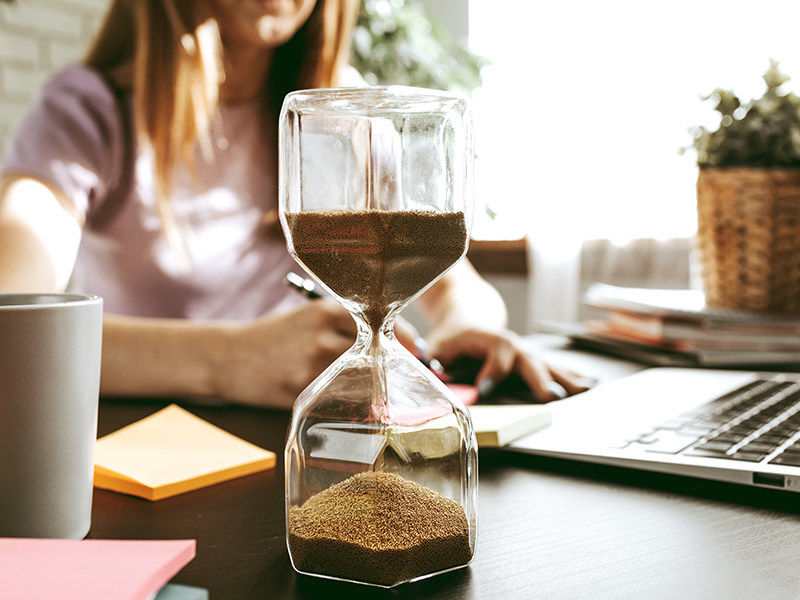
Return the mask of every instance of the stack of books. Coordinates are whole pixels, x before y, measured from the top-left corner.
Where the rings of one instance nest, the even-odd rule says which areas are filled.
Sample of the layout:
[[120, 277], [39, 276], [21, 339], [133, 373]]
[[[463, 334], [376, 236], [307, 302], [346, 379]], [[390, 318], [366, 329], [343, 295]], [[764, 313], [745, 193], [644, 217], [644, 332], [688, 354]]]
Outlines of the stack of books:
[[656, 366], [743, 367], [748, 366], [783, 366], [800, 364], [800, 315], [789, 316], [757, 313], [708, 307], [701, 290], [668, 290], [620, 287], [603, 284], [593, 284], [583, 298], [587, 306], [600, 310], [603, 318], [585, 322], [580, 330], [570, 335], [574, 345], [604, 351]]

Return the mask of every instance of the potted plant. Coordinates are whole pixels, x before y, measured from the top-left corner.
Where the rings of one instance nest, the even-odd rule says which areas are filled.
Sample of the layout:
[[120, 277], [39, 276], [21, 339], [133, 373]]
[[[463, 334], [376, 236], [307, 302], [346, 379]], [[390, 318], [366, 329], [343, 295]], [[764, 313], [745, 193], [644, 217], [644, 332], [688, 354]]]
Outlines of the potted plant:
[[789, 77], [780, 71], [778, 61], [772, 60], [763, 78], [767, 86], [764, 95], [745, 104], [731, 91], [717, 89], [705, 99], [715, 101], [715, 109], [722, 115], [716, 131], [700, 127], [692, 129], [699, 170], [697, 185], [698, 231], [697, 238], [703, 284], [708, 306], [772, 313], [800, 313], [800, 98], [788, 89]]

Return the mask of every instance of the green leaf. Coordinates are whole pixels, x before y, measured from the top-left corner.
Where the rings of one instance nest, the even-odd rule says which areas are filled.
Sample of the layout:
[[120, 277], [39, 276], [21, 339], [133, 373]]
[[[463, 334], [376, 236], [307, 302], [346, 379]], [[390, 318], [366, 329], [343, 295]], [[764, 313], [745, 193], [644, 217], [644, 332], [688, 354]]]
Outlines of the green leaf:
[[786, 75], [779, 70], [779, 62], [773, 59], [770, 59], [770, 66], [766, 73], [762, 76], [768, 88], [768, 91], [774, 91], [786, 82], [790, 81], [790, 77]]
[[697, 154], [697, 164], [702, 167], [752, 166], [767, 167], [800, 167], [800, 97], [786, 88], [790, 78], [780, 71], [778, 61], [770, 59], [770, 66], [763, 76], [767, 89], [762, 97], [743, 105], [733, 91], [718, 89], [702, 99], [715, 102], [714, 108], [722, 115], [718, 128], [712, 131], [702, 127], [694, 127], [689, 130], [693, 138], [692, 146]]
[[438, 89], [469, 94], [482, 85], [481, 69], [490, 64], [488, 60], [453, 40], [448, 30], [428, 13], [420, 0], [363, 0], [353, 35], [351, 62], [370, 84], [395, 84]]

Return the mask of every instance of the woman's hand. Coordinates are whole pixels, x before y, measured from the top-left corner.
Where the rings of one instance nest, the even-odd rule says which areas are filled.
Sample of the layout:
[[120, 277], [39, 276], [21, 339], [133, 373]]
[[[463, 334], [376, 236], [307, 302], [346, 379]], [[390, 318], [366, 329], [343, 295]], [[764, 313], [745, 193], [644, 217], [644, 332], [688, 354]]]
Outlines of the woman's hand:
[[586, 379], [568, 370], [549, 365], [525, 348], [519, 336], [507, 329], [507, 314], [505, 305], [499, 293], [481, 277], [467, 260], [463, 260], [420, 297], [420, 307], [424, 309], [433, 327], [427, 338], [430, 354], [446, 367], [460, 357], [469, 357], [483, 362], [475, 380], [481, 392], [485, 392], [515, 373], [525, 382], [539, 401], [546, 402], [587, 390], [589, 386]]
[[[194, 321], [183, 319], [144, 318], [105, 314], [104, 328], [101, 394], [105, 396], [214, 397], [240, 404], [290, 411], [299, 394], [336, 359], [354, 344], [357, 325], [349, 312], [332, 299], [312, 300], [284, 314], [271, 315], [245, 322]], [[417, 332], [408, 325], [397, 336], [412, 347]]]
[[285, 314], [267, 316], [249, 323], [232, 325], [226, 335], [227, 342], [220, 349], [220, 364], [216, 370], [216, 394], [234, 402], [290, 410], [299, 393], [355, 342], [356, 326], [351, 315], [334, 300], [324, 299], [309, 302]]
[[434, 333], [429, 339], [431, 354], [440, 360], [446, 367], [460, 357], [465, 356], [483, 361], [474, 382], [482, 392], [493, 388], [513, 373], [518, 375], [527, 385], [539, 401], [548, 402], [585, 391], [591, 387], [586, 379], [571, 371], [548, 365], [539, 357], [525, 348], [519, 336], [508, 330], [493, 331], [476, 328], [469, 328], [446, 333], [448, 334]]

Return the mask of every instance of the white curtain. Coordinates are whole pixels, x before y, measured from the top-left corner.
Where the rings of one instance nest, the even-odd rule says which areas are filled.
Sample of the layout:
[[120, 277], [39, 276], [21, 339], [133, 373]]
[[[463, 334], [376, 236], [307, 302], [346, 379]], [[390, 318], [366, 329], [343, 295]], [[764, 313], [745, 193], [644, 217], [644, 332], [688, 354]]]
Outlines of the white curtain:
[[529, 298], [530, 308], [528, 318], [529, 327], [534, 330], [546, 323], [574, 323], [580, 320], [580, 299], [582, 284], [582, 242], [576, 235], [558, 235], [556, 228], [550, 231], [542, 230], [528, 237], [528, 261], [530, 273]]
[[701, 288], [693, 238], [659, 240], [648, 238], [623, 242], [607, 240], [585, 240], [567, 247], [562, 244], [529, 244], [529, 262], [531, 269], [529, 288], [530, 308], [528, 318], [531, 331], [550, 330], [555, 325], [574, 324], [603, 314], [582, 304], [581, 299], [591, 283], [600, 282], [621, 286], [673, 289]]

